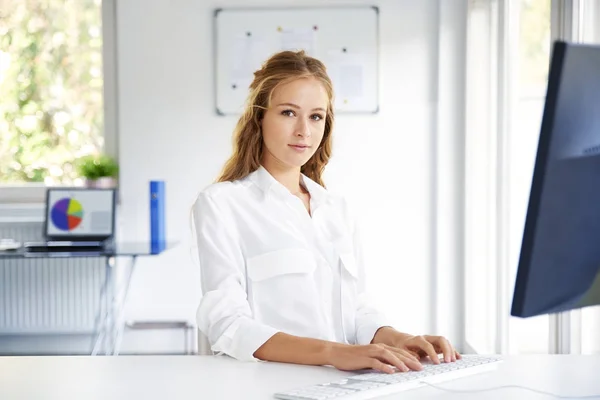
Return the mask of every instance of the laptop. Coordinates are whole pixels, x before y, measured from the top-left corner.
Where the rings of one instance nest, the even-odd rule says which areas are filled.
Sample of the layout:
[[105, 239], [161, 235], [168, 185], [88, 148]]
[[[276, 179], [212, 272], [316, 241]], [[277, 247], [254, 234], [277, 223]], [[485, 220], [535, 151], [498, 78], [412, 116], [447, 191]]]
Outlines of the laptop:
[[111, 244], [114, 237], [116, 209], [116, 189], [77, 188], [69, 187], [67, 188], [48, 188], [46, 192], [46, 204], [44, 224], [44, 241], [38, 242], [28, 242], [24, 244], [25, 250], [31, 252], [66, 252], [89, 251], [101, 251]]

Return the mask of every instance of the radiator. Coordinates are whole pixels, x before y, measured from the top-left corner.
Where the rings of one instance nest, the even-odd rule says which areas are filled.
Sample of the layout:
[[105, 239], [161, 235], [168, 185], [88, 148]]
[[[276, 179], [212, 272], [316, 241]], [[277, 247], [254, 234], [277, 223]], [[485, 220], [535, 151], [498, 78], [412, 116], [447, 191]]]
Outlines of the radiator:
[[[105, 275], [105, 260], [101, 258], [81, 258], [27, 259], [0, 260], [0, 335], [92, 333], [94, 329], [95, 318], [100, 300], [100, 293]], [[22, 242], [42, 239], [42, 222], [0, 222], [0, 238], [12, 238]]]

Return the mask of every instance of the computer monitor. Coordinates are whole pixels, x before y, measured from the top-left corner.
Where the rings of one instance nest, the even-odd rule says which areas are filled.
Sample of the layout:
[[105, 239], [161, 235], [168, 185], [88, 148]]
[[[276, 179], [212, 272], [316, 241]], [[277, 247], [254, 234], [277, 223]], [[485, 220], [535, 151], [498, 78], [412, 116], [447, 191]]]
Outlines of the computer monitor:
[[556, 313], [600, 304], [600, 46], [554, 42], [545, 104], [520, 254], [511, 312], [511, 316], [524, 317]]
[[115, 221], [115, 189], [77, 188], [48, 188], [46, 198], [45, 235], [47, 240], [76, 241], [102, 241], [113, 237]]

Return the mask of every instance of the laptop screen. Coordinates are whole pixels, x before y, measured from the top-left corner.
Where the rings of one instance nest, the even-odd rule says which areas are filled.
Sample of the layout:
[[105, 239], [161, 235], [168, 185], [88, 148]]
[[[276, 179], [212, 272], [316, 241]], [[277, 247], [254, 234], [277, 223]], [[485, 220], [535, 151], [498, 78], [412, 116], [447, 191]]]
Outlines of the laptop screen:
[[46, 230], [46, 238], [59, 238], [65, 240], [71, 240], [96, 238], [101, 239], [113, 236], [115, 207], [115, 189], [62, 188], [52, 188], [47, 191]]

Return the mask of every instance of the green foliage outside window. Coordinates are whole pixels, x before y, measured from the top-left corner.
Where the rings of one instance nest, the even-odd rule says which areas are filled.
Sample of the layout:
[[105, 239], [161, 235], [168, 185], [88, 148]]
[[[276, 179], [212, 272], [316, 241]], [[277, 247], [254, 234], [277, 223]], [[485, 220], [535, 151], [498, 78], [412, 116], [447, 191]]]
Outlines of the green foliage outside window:
[[75, 160], [88, 154], [98, 154], [103, 146], [103, 93], [101, 7], [100, 0], [4, 0], [0, 9], [0, 183], [43, 182], [50, 184], [73, 184], [78, 176], [77, 166]]
[[520, 21], [521, 28], [519, 29], [520, 40], [519, 52], [520, 90], [522, 97], [544, 97], [548, 77], [550, 58], [551, 36], [550, 28], [551, 20], [551, 0], [521, 0]]

